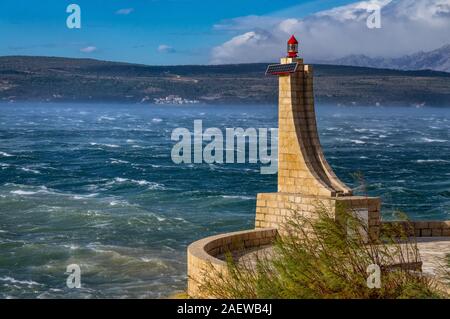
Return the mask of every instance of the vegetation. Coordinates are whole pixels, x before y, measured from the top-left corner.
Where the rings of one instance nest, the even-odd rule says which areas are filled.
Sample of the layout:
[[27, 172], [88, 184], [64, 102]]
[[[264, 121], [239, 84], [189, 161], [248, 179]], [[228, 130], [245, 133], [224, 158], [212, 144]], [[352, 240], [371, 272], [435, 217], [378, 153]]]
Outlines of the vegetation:
[[[337, 218], [323, 207], [317, 207], [317, 218], [311, 219], [296, 215], [286, 223], [287, 234], [277, 240], [273, 254], [264, 254], [256, 256], [256, 262], [242, 261], [238, 262], [228, 255], [228, 275], [212, 271], [207, 274], [201, 289], [211, 295], [221, 298], [366, 298], [382, 299], [413, 298], [440, 298], [441, 294], [430, 278], [423, 275], [417, 268], [420, 258], [415, 240], [407, 236], [407, 229], [399, 228], [386, 229], [378, 242], [368, 241], [366, 234], [367, 228], [363, 222], [351, 212], [343, 208], [338, 209]], [[370, 288], [368, 283], [373, 265], [379, 265], [381, 272], [379, 288]]]
[[[268, 63], [229, 65], [151, 66], [84, 59], [77, 59], [46, 57], [19, 57], [0, 57], [0, 101], [88, 102], [115, 102], [128, 103], [153, 102], [153, 99], [173, 95], [192, 100], [199, 100], [204, 103], [266, 103], [275, 104], [278, 98], [277, 93], [278, 82], [276, 77], [265, 77], [264, 73]], [[448, 91], [450, 84], [450, 73], [430, 71], [403, 71], [345, 66], [315, 65], [315, 88], [316, 102], [324, 104], [361, 105], [425, 105], [450, 106], [450, 95]]]

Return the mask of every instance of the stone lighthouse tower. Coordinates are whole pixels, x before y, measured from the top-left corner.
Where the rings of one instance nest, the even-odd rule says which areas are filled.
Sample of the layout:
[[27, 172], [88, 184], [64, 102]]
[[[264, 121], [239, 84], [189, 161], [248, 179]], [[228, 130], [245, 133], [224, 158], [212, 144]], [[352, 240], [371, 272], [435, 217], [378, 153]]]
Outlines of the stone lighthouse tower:
[[276, 193], [258, 193], [257, 200], [255, 229], [212, 236], [200, 240], [188, 246], [188, 292], [190, 296], [210, 297], [204, 295], [201, 288], [204, 278], [211, 273], [211, 267], [222, 274], [227, 274], [228, 268], [223, 256], [226, 252], [252, 252], [273, 243], [277, 236], [285, 233], [284, 226], [291, 216], [297, 214], [310, 218], [317, 216], [317, 209], [324, 207], [338, 218], [337, 209], [342, 207], [364, 221], [366, 225], [363, 230], [367, 240], [378, 238], [380, 229], [380, 198], [353, 196], [351, 190], [337, 178], [322, 152], [317, 129], [314, 103], [313, 72], [312, 66], [303, 64], [303, 59], [298, 57], [298, 42], [293, 35], [287, 43], [287, 56], [282, 58], [280, 64], [269, 65], [265, 74], [279, 76], [279, 111], [278, 156], [278, 188]]
[[280, 229], [284, 221], [294, 212], [310, 216], [314, 216], [317, 205], [324, 205], [333, 211], [339, 205], [350, 208], [361, 218], [366, 221], [372, 237], [377, 237], [380, 221], [380, 198], [371, 198], [352, 195], [352, 190], [339, 180], [326, 160], [321, 147], [317, 128], [314, 101], [313, 78], [313, 67], [303, 63], [303, 59], [298, 57], [298, 42], [293, 35], [287, 43], [287, 57], [283, 57], [280, 64], [270, 65], [265, 74], [279, 76], [279, 112], [278, 171], [278, 193], [272, 193], [258, 194], [257, 201], [256, 228], [263, 228], [274, 227]]

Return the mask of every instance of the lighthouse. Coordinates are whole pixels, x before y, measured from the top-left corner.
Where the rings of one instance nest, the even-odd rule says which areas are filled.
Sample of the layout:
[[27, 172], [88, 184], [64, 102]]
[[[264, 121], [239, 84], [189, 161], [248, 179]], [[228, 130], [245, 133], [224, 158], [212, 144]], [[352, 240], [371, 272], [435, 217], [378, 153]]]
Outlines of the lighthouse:
[[278, 119], [278, 192], [257, 194], [256, 228], [275, 228], [280, 229], [292, 211], [308, 216], [314, 216], [317, 203], [324, 205], [334, 211], [337, 206], [344, 206], [356, 211], [359, 216], [366, 221], [370, 233], [370, 237], [377, 238], [379, 230], [380, 218], [380, 198], [353, 196], [352, 190], [338, 178], [324, 156], [320, 142], [316, 121], [313, 79], [313, 67], [303, 63], [303, 59], [298, 56], [298, 42], [293, 34], [287, 42], [287, 55], [281, 58], [280, 64], [269, 65], [266, 71], [266, 75], [279, 76]]
[[[284, 227], [296, 216], [302, 216], [308, 218], [317, 218], [319, 209], [324, 209], [344, 226], [347, 222], [342, 219], [341, 210], [344, 209], [360, 219], [366, 225], [360, 230], [366, 241], [379, 239], [381, 220], [380, 216], [381, 202], [378, 197], [354, 196], [350, 188], [339, 180], [326, 160], [321, 147], [316, 122], [313, 83], [313, 67], [304, 63], [302, 58], [298, 56], [298, 42], [293, 35], [287, 42], [287, 54], [281, 59], [281, 63], [269, 65], [265, 74], [279, 77], [278, 126], [278, 188], [276, 192], [257, 194], [255, 229], [231, 233], [217, 235], [199, 240], [188, 247], [188, 292], [190, 296], [211, 297], [203, 294], [201, 286], [206, 274], [213, 269], [227, 276], [228, 267], [223, 255], [229, 252], [250, 253], [266, 248], [290, 231]], [[307, 224], [304, 231], [308, 231]]]
[[293, 34], [289, 40], [288, 39], [287, 47], [288, 57], [294, 58], [297, 57], [298, 53], [298, 42], [294, 35]]

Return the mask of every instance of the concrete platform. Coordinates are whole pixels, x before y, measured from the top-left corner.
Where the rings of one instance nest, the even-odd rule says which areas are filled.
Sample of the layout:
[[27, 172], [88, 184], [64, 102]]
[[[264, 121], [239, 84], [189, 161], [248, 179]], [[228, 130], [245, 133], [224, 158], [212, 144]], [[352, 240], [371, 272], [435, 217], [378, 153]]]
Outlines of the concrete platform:
[[[421, 238], [417, 238], [417, 245], [422, 263], [422, 271], [427, 274], [435, 276], [438, 281], [444, 284], [450, 284], [450, 280], [446, 278], [449, 273], [450, 275], [450, 268], [446, 256], [450, 254], [450, 237], [423, 237]], [[274, 250], [272, 244], [259, 247], [241, 252], [237, 252], [233, 255], [239, 263], [249, 266], [255, 266], [257, 258], [264, 258], [266, 257], [271, 258], [274, 254]], [[216, 258], [223, 259], [225, 255], [220, 255]]]
[[450, 237], [423, 237], [417, 239], [419, 251], [423, 264], [422, 268], [425, 273], [436, 276], [441, 281], [449, 283], [448, 279], [444, 278], [446, 277], [445, 271], [450, 272], [449, 264], [449, 260], [445, 257], [450, 254]]

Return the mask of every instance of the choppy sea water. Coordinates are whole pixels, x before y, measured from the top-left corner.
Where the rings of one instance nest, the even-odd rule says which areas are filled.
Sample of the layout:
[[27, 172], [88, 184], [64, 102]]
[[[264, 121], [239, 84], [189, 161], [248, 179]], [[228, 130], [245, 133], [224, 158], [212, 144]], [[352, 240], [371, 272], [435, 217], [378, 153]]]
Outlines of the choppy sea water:
[[[261, 175], [257, 164], [201, 164], [175, 165], [171, 159], [171, 133], [174, 128], [183, 127], [193, 130], [193, 120], [202, 118], [204, 127], [256, 127], [277, 127], [277, 109], [273, 106], [177, 106], [33, 104], [0, 105], [0, 298], [101, 298], [158, 298], [186, 288], [186, 246], [194, 240], [217, 233], [253, 227], [255, 200], [256, 193], [276, 191], [276, 175]], [[396, 210], [404, 211], [412, 218], [435, 219], [450, 219], [450, 109], [426, 108], [378, 108], [317, 106], [318, 122], [321, 139], [327, 158], [339, 177], [360, 192], [383, 197], [383, 218], [391, 218]], [[66, 288], [66, 266], [70, 264], [80, 264], [82, 289]], [[363, 172], [366, 185], [365, 190], [351, 174], [359, 171]]]

